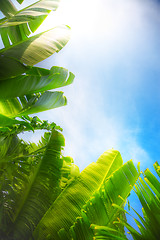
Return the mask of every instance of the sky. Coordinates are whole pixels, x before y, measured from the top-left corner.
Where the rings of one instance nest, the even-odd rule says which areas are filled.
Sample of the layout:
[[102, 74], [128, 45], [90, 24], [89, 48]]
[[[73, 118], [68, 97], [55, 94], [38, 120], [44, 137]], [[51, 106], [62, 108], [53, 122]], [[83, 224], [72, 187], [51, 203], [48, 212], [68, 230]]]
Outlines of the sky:
[[[36, 65], [45, 68], [50, 68], [53, 66], [59, 66], [64, 67], [75, 74], [75, 80], [73, 84], [61, 89], [68, 100], [68, 105], [64, 107], [59, 108], [38, 114], [41, 119], [47, 119], [56, 123], [61, 126], [66, 140], [65, 155], [71, 155], [81, 171], [90, 163], [96, 160], [106, 150], [112, 148], [116, 149], [120, 151], [124, 162], [132, 159], [136, 165], [140, 160], [142, 171], [148, 167], [151, 169], [154, 162], [159, 160], [160, 150], [159, 146], [160, 134], [160, 80], [160, 17], [159, 13], [160, 7], [158, 1], [148, 0], [101, 0], [97, 1], [93, 0], [62, 0], [59, 9], [50, 15], [39, 30], [39, 32], [60, 24], [65, 24], [70, 26], [72, 30], [71, 38], [68, 44], [59, 53]], [[37, 141], [39, 134], [29, 137], [32, 141]]]
[[[53, 66], [60, 66], [66, 68], [75, 74], [75, 79], [73, 84], [61, 89], [68, 100], [67, 106], [47, 111], [37, 115], [42, 119], [54, 122], [62, 127], [66, 142], [64, 155], [72, 156], [75, 162], [79, 167], [81, 171], [90, 163], [97, 160], [100, 155], [105, 151], [112, 148], [119, 150], [125, 163], [132, 158], [135, 164], [141, 162], [141, 170], [145, 170], [148, 166], [153, 172], [152, 166], [155, 161], [159, 161], [160, 151], [159, 145], [160, 139], [160, 30], [160, 1], [154, 0], [80, 0], [62, 0], [59, 9], [48, 17], [42, 26], [38, 31], [42, 31], [60, 24], [65, 24], [70, 26], [72, 30], [71, 38], [68, 44], [57, 54], [55, 54], [36, 66], [50, 69]], [[25, 140], [36, 141], [41, 137], [39, 132], [35, 134], [26, 135]], [[135, 205], [138, 204], [135, 200]]]
[[[39, 31], [61, 24], [65, 24], [70, 26], [72, 30], [71, 38], [68, 44], [59, 53], [54, 55], [41, 63], [37, 66], [50, 68], [53, 66], [59, 66], [67, 68], [75, 74], [75, 80], [73, 84], [62, 89], [68, 100], [68, 105], [64, 107], [59, 108], [38, 114], [41, 119], [47, 119], [56, 123], [62, 127], [66, 142], [65, 150], [64, 154], [72, 157], [81, 170], [94, 161], [105, 151], [112, 148], [119, 150], [125, 163], [131, 158], [136, 165], [140, 161], [141, 170], [148, 168], [154, 173], [153, 164], [155, 161], [159, 161], [160, 151], [159, 145], [160, 139], [160, 30], [160, 6], [158, 1], [150, 0], [80, 0], [62, 0], [59, 9], [48, 17]], [[129, 199], [135, 209], [142, 215], [141, 206], [133, 191]], [[132, 217], [128, 217], [129, 223], [136, 228]], [[37, 141], [38, 134], [28, 138]], [[137, 218], [132, 210], [131, 215]], [[128, 239], [133, 239], [128, 234]]]

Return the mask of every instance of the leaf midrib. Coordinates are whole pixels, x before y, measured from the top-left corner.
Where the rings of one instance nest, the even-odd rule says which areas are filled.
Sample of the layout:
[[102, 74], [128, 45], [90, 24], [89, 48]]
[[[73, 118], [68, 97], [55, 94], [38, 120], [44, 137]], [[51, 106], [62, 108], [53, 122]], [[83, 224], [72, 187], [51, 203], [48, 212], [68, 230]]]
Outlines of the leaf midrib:
[[35, 182], [35, 180], [37, 176], [42, 163], [43, 158], [42, 158], [35, 171], [35, 172], [32, 177], [30, 181], [31, 182], [28, 188], [25, 192], [24, 196], [22, 200], [19, 208], [15, 216], [14, 217], [13, 222], [15, 223], [20, 214], [22, 209], [25, 204], [25, 202], [26, 202], [32, 187], [34, 182]]

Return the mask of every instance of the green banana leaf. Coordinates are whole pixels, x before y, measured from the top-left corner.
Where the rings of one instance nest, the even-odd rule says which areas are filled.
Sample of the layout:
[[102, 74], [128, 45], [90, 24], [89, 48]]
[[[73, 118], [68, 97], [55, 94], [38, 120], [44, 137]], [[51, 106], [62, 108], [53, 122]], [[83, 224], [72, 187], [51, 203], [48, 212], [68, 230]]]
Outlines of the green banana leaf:
[[[27, 131], [32, 131], [34, 132], [36, 130], [46, 130], [50, 131], [53, 129], [63, 131], [63, 129], [59, 126], [54, 123], [55, 122], [50, 123], [46, 120], [41, 121], [37, 116], [32, 117], [26, 116], [28, 115], [20, 117], [23, 121], [21, 121], [15, 120], [15, 123], [14, 120], [15, 119], [8, 118], [2, 115], [0, 115], [1, 116], [0, 119], [7, 119], [6, 125], [5, 127], [1, 126], [0, 127], [0, 135], [4, 137], [13, 134], [19, 134], [23, 132], [23, 133]], [[2, 123], [3, 125], [3, 120]], [[9, 123], [8, 121], [9, 119]]]
[[22, 4], [24, 0], [15, 0], [20, 4]]
[[[43, 154], [48, 143], [50, 138], [51, 134], [50, 132], [45, 132], [44, 136], [41, 139], [38, 144], [32, 143], [27, 143], [20, 139], [18, 137], [16, 134], [9, 133], [6, 135], [1, 135], [0, 138], [0, 167], [1, 173], [5, 176], [6, 176], [6, 172], [4, 171], [10, 171], [10, 172], [14, 171], [14, 168], [17, 168], [17, 165], [12, 163], [19, 162], [21, 166], [21, 162], [22, 164], [21, 158], [26, 159], [26, 163], [28, 158], [36, 157], [37, 155], [41, 155]], [[13, 173], [12, 176], [14, 175]]]
[[101, 226], [93, 224], [92, 223], [91, 227], [94, 231], [94, 240], [102, 239], [115, 240], [127, 240], [127, 239], [124, 234], [119, 233], [119, 236], [117, 236], [117, 230], [115, 230], [112, 228], [104, 226]]
[[61, 171], [61, 180], [60, 185], [63, 190], [70, 182], [74, 180], [74, 178], [78, 177], [80, 173], [79, 168], [76, 164], [75, 166], [73, 159], [70, 157], [66, 157], [62, 156], [63, 160], [63, 165]]
[[[8, 155], [11, 155], [12, 160], [13, 159], [13, 151], [16, 156], [20, 156], [19, 155], [21, 151], [21, 142], [17, 141], [17, 137], [16, 139], [15, 135], [11, 135], [9, 136], [0, 136], [0, 169], [4, 168], [2, 167], [3, 163], [8, 161]], [[12, 154], [8, 154], [8, 153], [12, 153]], [[23, 148], [24, 150], [24, 145]], [[18, 152], [17, 150], [18, 147]]]
[[33, 132], [33, 128], [29, 122], [18, 120], [7, 117], [1, 114], [0, 115], [0, 131], [1, 135], [5, 135], [5, 133], [10, 132], [10, 128], [15, 127], [13, 126], [18, 125], [19, 127], [24, 129], [28, 131], [32, 130]]
[[7, 127], [12, 126], [15, 124], [18, 124], [26, 126], [29, 130], [31, 130], [30, 125], [30, 124], [24, 121], [22, 121], [10, 118], [5, 116], [1, 114], [0, 115], [0, 131], [2, 131], [3, 127]]
[[23, 95], [41, 92], [61, 87], [66, 86], [72, 83], [74, 79], [74, 74], [70, 72], [66, 69], [59, 67], [52, 67], [50, 70], [36, 67], [32, 67], [25, 75], [22, 75], [2, 81], [0, 81], [0, 100], [6, 99], [23, 96]]
[[[72, 236], [68, 239], [85, 240], [93, 240], [95, 229], [97, 232], [97, 225], [101, 226], [101, 230], [108, 228], [108, 235], [109, 239], [112, 239], [113, 233], [117, 239], [125, 239], [124, 233], [124, 229], [119, 227], [114, 224], [114, 222], [119, 216], [123, 217], [118, 208], [114, 208], [112, 204], [116, 204], [121, 207], [125, 204], [123, 199], [127, 198], [135, 183], [139, 176], [139, 174], [134, 166], [133, 161], [129, 161], [126, 163], [112, 174], [109, 178], [105, 180], [98, 191], [96, 191], [86, 204], [82, 207], [82, 214], [77, 218], [75, 222], [70, 229], [70, 234]], [[98, 233], [101, 237], [105, 237], [107, 235], [106, 232], [103, 236], [102, 231]], [[65, 238], [61, 237], [60, 240], [65, 240]], [[94, 228], [94, 232], [90, 231]], [[89, 227], [92, 223], [91, 228]]]
[[11, 0], [1, 0], [0, 5], [0, 12], [1, 10], [3, 14], [8, 18], [12, 17], [16, 12], [17, 10], [15, 6], [14, 5]]
[[62, 25], [62, 26], [57, 27], [36, 35], [19, 43], [3, 49], [0, 52], [0, 80], [6, 79], [7, 78], [16, 76], [26, 72], [27, 69], [26, 65], [30, 65], [32, 66], [52, 55], [54, 53], [59, 51], [65, 46], [69, 39], [70, 35], [70, 28], [67, 26]]
[[101, 155], [101, 156], [96, 163], [91, 164], [84, 170], [81, 173], [78, 177], [67, 186], [52, 205], [40, 222], [35, 230], [33, 235], [35, 239], [54, 239], [58, 240], [59, 238], [58, 232], [61, 228], [65, 228], [68, 231], [78, 216], [80, 216], [82, 208], [91, 197], [94, 192], [99, 188], [100, 188], [104, 180], [108, 178], [115, 170], [122, 166], [122, 160], [121, 156], [119, 152], [115, 150], [110, 150]]
[[[56, 10], [59, 4], [59, 0], [44, 0], [38, 1], [27, 7], [19, 11], [15, 8], [11, 1], [2, 0], [1, 2], [0, 9], [6, 16], [6, 18], [1, 19], [0, 26], [0, 32], [3, 43], [5, 47], [6, 47], [24, 40], [39, 27], [44, 20], [51, 11], [52, 10]], [[18, 2], [22, 3], [22, 0]]]
[[[15, 178], [19, 181], [20, 179], [20, 181], [17, 186], [20, 188], [22, 181], [22, 179], [28, 181], [27, 178], [29, 176], [31, 169], [31, 164], [29, 164], [28, 160], [29, 156], [31, 160], [34, 156], [40, 155], [44, 150], [45, 145], [43, 143], [43, 147], [36, 146], [36, 147], [30, 144], [25, 143], [17, 137], [17, 135], [10, 134], [10, 135], [3, 137], [1, 134], [0, 139], [0, 192], [0, 202], [2, 202], [6, 203], [6, 205], [0, 204], [0, 208], [2, 213], [1, 220], [1, 225], [3, 221], [3, 219], [7, 219], [3, 213], [6, 209], [7, 210], [4, 206], [8, 207], [7, 204], [13, 200], [11, 199], [6, 200], [8, 198], [3, 196], [3, 193], [9, 189], [13, 182]], [[22, 170], [23, 174], [19, 174]]]
[[13, 76], [14, 76], [25, 73], [26, 72], [30, 69], [30, 67], [25, 65], [25, 64], [22, 63], [18, 60], [14, 58], [6, 57], [3, 58], [3, 55], [0, 55], [0, 81], [4, 79], [9, 78]]
[[[136, 222], [138, 229], [139, 227], [139, 232], [135, 229], [129, 224], [125, 221], [121, 220], [119, 222], [125, 226], [130, 232], [134, 240], [147, 240], [152, 239], [154, 240], [159, 239], [160, 233], [160, 227], [159, 229], [160, 223], [160, 183], [156, 177], [151, 173], [149, 169], [146, 169], [144, 173], [144, 179], [140, 178], [135, 186], [135, 190], [140, 202], [142, 206], [143, 218], [136, 210], [132, 209], [137, 215], [139, 219], [134, 218], [135, 224]], [[159, 166], [157, 162], [153, 165], [155, 166]]]
[[63, 92], [53, 92], [45, 91], [44, 93], [27, 95], [19, 98], [14, 98], [1, 101], [0, 102], [0, 113], [5, 116], [13, 118], [31, 114], [40, 112], [66, 105], [67, 104], [67, 100], [66, 99], [63, 95]]
[[156, 172], [159, 177], [160, 177], [160, 164], [159, 166], [158, 162], [155, 162], [153, 165]]
[[32, 143], [30, 142], [29, 144], [25, 142], [23, 141], [25, 140], [20, 140], [16, 134], [11, 134], [13, 133], [6, 135], [1, 135], [0, 138], [0, 158], [1, 170], [2, 168], [3, 163], [8, 163], [13, 162], [19, 160], [20, 157], [24, 157], [28, 158], [29, 157], [33, 157], [37, 155], [37, 154], [41, 154], [44, 152], [45, 148], [49, 141], [51, 134], [50, 132], [45, 132], [45, 134], [44, 135], [38, 143], [39, 144]]
[[40, 220], [43, 215], [59, 193], [64, 189], [62, 182], [64, 183], [64, 177], [66, 185], [76, 177], [79, 175], [79, 169], [73, 163], [73, 159], [69, 157], [61, 157], [61, 150], [64, 144], [64, 137], [58, 132], [53, 129], [52, 133], [46, 133], [39, 144], [35, 146], [35, 144], [29, 144], [21, 142], [16, 136], [12, 137], [11, 134], [8, 139], [2, 140], [5, 146], [8, 142], [10, 147], [7, 148], [6, 153], [3, 159], [7, 157], [6, 166], [1, 166], [0, 171], [0, 183], [1, 181], [0, 190], [0, 236], [5, 239], [28, 240], [32, 233], [36, 225]]
[[[60, 157], [61, 153], [61, 149], [64, 144], [64, 140], [63, 135], [58, 132], [53, 130], [51, 137], [46, 149], [44, 156], [37, 158], [37, 162], [29, 175], [26, 167], [24, 168], [20, 161], [20, 167], [15, 173], [11, 187], [8, 183], [8, 189], [7, 187], [8, 194], [2, 198], [4, 202], [3, 203], [3, 212], [5, 215], [1, 216], [1, 231], [6, 231], [7, 236], [17, 240], [22, 239], [29, 239], [33, 230], [43, 215], [49, 207], [52, 201], [54, 201], [61, 191], [60, 185], [61, 175], [61, 170], [63, 163], [63, 159]], [[6, 194], [5, 191], [1, 191], [4, 195]], [[26, 161], [22, 161], [22, 163], [26, 163]], [[10, 218], [7, 218], [9, 214]], [[10, 200], [12, 202], [7, 202]]]

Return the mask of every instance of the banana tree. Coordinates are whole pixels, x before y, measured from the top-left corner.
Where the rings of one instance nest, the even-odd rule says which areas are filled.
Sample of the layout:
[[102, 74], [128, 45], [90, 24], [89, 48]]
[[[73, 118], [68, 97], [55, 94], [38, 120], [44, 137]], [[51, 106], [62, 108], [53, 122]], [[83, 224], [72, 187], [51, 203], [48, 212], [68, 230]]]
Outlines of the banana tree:
[[69, 182], [79, 174], [79, 170], [77, 166], [73, 164], [72, 158], [62, 156], [61, 151], [64, 145], [64, 138], [62, 134], [54, 129], [50, 132], [45, 134], [44, 138], [42, 140], [38, 145], [25, 143], [19, 140], [17, 136], [10, 135], [8, 138], [1, 138], [0, 145], [0, 163], [1, 167], [0, 176], [0, 233], [1, 239], [28, 239], [30, 238], [35, 227], [53, 202]]
[[[55, 53], [60, 51], [66, 44], [70, 37], [70, 28], [64, 25], [56, 27], [41, 33], [34, 35], [33, 34], [51, 11], [56, 10], [59, 4], [59, 0], [40, 0], [25, 8], [18, 11], [11, 0], [1, 0], [0, 9], [5, 16], [5, 17], [0, 20], [0, 33], [4, 46], [0, 51], [0, 113], [3, 124], [1, 126], [5, 127], [11, 125], [12, 120], [15, 120], [15, 117], [20, 117], [58, 107], [66, 105], [67, 101], [62, 92], [58, 91], [52, 93], [50, 90], [68, 85], [72, 83], [74, 78], [74, 75], [66, 69], [54, 66], [49, 70], [33, 66]], [[20, 0], [18, 2], [20, 4], [24, 1]], [[30, 33], [33, 36], [29, 37]]]
[[[5, 131], [1, 133], [0, 144], [0, 218], [0, 235], [3, 240], [36, 239], [82, 239], [86, 240], [93, 239], [97, 226], [105, 226], [119, 232], [117, 236], [125, 234], [123, 227], [113, 224], [117, 217], [124, 217], [123, 211], [115, 210], [112, 205], [117, 204], [123, 208], [123, 202], [120, 196], [125, 199], [129, 194], [139, 175], [131, 160], [123, 165], [123, 161], [119, 152], [115, 150], [109, 150], [102, 154], [97, 161], [92, 163], [80, 173], [78, 167], [73, 163], [73, 159], [69, 157], [64, 157], [61, 152], [64, 145], [64, 137], [56, 128], [55, 124], [51, 124], [47, 126], [36, 119], [30, 118], [31, 126], [36, 129], [43, 129], [44, 127], [49, 130], [43, 137], [41, 142], [37, 145], [33, 143], [25, 143], [17, 137], [15, 129]], [[20, 130], [18, 127], [18, 134]]]
[[114, 231], [116, 228], [117, 240], [120, 235], [124, 236], [124, 229], [117, 226], [114, 223], [118, 216], [124, 217], [120, 210], [116, 210], [112, 207], [113, 203], [116, 203], [122, 207], [124, 202], [120, 197], [120, 196], [126, 199], [137, 179], [139, 174], [135, 168], [132, 161], [127, 162], [126, 164], [122, 165], [122, 160], [119, 152], [115, 150], [109, 150], [100, 157], [97, 162], [90, 165], [60, 194], [37, 226], [33, 234], [34, 239], [46, 239], [67, 240], [75, 239], [80, 240], [82, 239], [86, 240], [95, 239], [94, 229], [98, 226], [104, 226], [110, 228]]

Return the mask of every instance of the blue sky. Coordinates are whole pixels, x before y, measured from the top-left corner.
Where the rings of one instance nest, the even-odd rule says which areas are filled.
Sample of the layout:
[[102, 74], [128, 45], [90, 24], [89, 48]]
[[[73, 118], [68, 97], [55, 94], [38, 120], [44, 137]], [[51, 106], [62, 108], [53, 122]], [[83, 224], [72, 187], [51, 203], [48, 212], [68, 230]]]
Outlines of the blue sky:
[[[76, 76], [73, 84], [63, 89], [68, 99], [68, 104], [67, 106], [39, 114], [40, 117], [53, 121], [60, 125], [64, 130], [64, 134], [66, 141], [65, 154], [72, 156], [75, 162], [82, 170], [90, 163], [98, 158], [107, 149], [114, 148], [120, 151], [124, 162], [133, 159], [134, 163], [141, 162], [141, 169], [144, 170], [148, 167], [154, 172], [152, 166], [155, 161], [159, 161], [160, 151], [159, 145], [160, 139], [160, 39], [160, 33], [159, 29], [160, 25], [160, 7], [157, 1], [150, 0], [146, 1], [140, 0], [101, 0], [97, 1], [93, 0], [69, 0], [63, 1], [58, 11], [48, 21], [46, 25], [61, 23], [71, 26], [72, 32], [71, 40], [63, 50], [40, 64], [41, 67], [56, 65], [64, 67], [73, 72]], [[141, 207], [133, 191], [129, 199], [133, 207], [142, 215]], [[132, 218], [128, 218], [131, 225], [136, 227]], [[131, 215], [136, 217], [132, 210]], [[127, 239], [132, 239], [130, 235]]]
[[[67, 68], [75, 74], [75, 80], [73, 84], [63, 89], [68, 101], [68, 106], [38, 114], [43, 119], [47, 119], [55, 122], [61, 126], [66, 140], [65, 154], [72, 156], [75, 162], [82, 170], [90, 163], [96, 160], [106, 150], [112, 148], [116, 149], [120, 151], [124, 162], [133, 159], [134, 163], [141, 162], [141, 169], [144, 170], [148, 167], [154, 172], [152, 166], [155, 161], [159, 161], [160, 151], [159, 145], [160, 139], [160, 39], [160, 6], [158, 1], [148, 0], [98, 0], [63, 0], [59, 10], [50, 17], [44, 27], [50, 27], [54, 24], [64, 23], [71, 26], [72, 32], [71, 40], [62, 51], [39, 64], [39, 66], [49, 68], [55, 65], [61, 66]], [[134, 192], [129, 199], [132, 205], [141, 214], [141, 207]], [[135, 227], [133, 219], [129, 217], [129, 223]], [[33, 140], [36, 140], [37, 136], [33, 136]], [[133, 211], [132, 216], [136, 217]], [[128, 239], [132, 239], [130, 235]]]
[[[160, 25], [159, 6], [158, 1], [118, 0], [120, 1], [102, 0], [97, 1], [85, 0], [68, 0], [62, 2], [57, 12], [52, 14], [41, 29], [63, 23], [71, 26], [72, 32], [71, 40], [61, 52], [52, 56], [38, 65], [38, 66], [50, 68], [54, 65], [65, 67], [74, 73], [76, 77], [73, 84], [62, 89], [67, 97], [68, 101], [68, 106], [38, 114], [43, 119], [47, 119], [55, 122], [62, 127], [66, 142], [65, 154], [73, 157], [75, 162], [82, 170], [91, 162], [96, 160], [104, 151], [110, 148], [118, 149], [121, 153], [124, 161], [131, 159], [136, 163], [140, 161], [142, 170], [148, 167], [151, 167], [154, 162], [159, 160], [160, 151], [159, 147], [160, 131], [160, 96], [159, 92], [160, 88], [160, 34], [159, 29]], [[38, 134], [32, 138], [34, 141]]]

